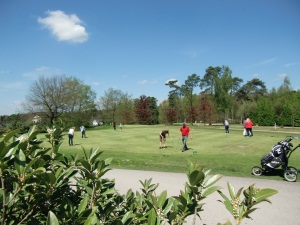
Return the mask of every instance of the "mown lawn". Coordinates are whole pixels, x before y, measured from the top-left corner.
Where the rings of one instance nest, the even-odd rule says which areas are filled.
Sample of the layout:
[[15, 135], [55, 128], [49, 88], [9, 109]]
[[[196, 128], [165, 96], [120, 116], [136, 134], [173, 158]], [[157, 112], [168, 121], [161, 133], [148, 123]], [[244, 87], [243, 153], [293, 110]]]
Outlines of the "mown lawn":
[[[118, 168], [140, 170], [175, 172], [186, 172], [188, 161], [196, 162], [212, 170], [212, 173], [218, 173], [224, 175], [247, 177], [251, 177], [251, 170], [254, 165], [260, 166], [260, 158], [271, 150], [272, 145], [288, 136], [299, 136], [300, 128], [284, 128], [264, 127], [253, 127], [254, 137], [243, 137], [242, 132], [242, 127], [238, 125], [230, 126], [230, 134], [225, 134], [223, 126], [190, 126], [192, 131], [193, 139], [188, 139], [188, 147], [192, 149], [185, 152], [181, 153], [181, 140], [179, 137], [179, 131], [180, 125], [169, 126], [170, 132], [173, 139], [167, 137], [167, 149], [159, 149], [159, 132], [167, 126], [159, 125], [146, 126], [140, 125], [123, 125], [123, 130], [118, 129], [114, 131], [112, 127], [99, 127], [86, 130], [87, 138], [81, 138], [81, 134], [79, 130], [76, 131], [74, 139], [74, 146], [68, 146], [68, 137], [65, 135], [65, 140], [61, 147], [61, 151], [68, 155], [76, 153], [83, 157], [83, 148], [87, 150], [99, 148], [103, 153], [100, 157], [107, 158], [113, 157], [112, 168]], [[300, 148], [293, 153], [289, 164], [300, 169]], [[264, 179], [273, 179], [282, 180], [281, 174], [279, 169], [278, 173], [268, 176], [263, 176]], [[294, 146], [300, 144], [300, 140], [293, 140]]]

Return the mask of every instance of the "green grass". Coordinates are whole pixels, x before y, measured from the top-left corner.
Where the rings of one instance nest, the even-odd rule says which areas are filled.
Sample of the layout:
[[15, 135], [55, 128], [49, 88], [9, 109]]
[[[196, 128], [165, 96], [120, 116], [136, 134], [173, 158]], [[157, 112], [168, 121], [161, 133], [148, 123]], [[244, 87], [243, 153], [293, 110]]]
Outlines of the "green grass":
[[[254, 136], [248, 138], [242, 136], [242, 127], [238, 125], [234, 125], [230, 127], [230, 134], [225, 134], [223, 126], [190, 126], [194, 138], [188, 140], [188, 147], [191, 149], [183, 153], [181, 151], [181, 140], [179, 137], [179, 130], [180, 126], [169, 126], [171, 136], [173, 140], [167, 136], [167, 149], [159, 149], [159, 132], [167, 126], [159, 125], [150, 126], [134, 125], [124, 125], [122, 130], [115, 130], [111, 127], [99, 127], [92, 129], [86, 131], [87, 138], [81, 138], [80, 130], [75, 132], [74, 142], [75, 146], [68, 146], [68, 137], [65, 135], [65, 140], [61, 147], [61, 151], [67, 155], [76, 154], [83, 155], [82, 147], [87, 150], [99, 148], [103, 153], [101, 158], [113, 158], [111, 168], [117, 168], [141, 170], [173, 172], [185, 172], [187, 168], [187, 162], [190, 161], [201, 164], [214, 173], [218, 173], [224, 175], [246, 177], [251, 177], [251, 170], [254, 165], [260, 166], [260, 161], [261, 157], [271, 151], [272, 145], [289, 135], [294, 136], [299, 136], [300, 128], [277, 128], [275, 131], [274, 127], [254, 127]], [[300, 149], [293, 153], [290, 159], [289, 165], [294, 166], [300, 169]], [[282, 180], [283, 178], [277, 174], [270, 176], [261, 176], [265, 179], [273, 179]], [[293, 140], [294, 147], [300, 143], [300, 140]]]

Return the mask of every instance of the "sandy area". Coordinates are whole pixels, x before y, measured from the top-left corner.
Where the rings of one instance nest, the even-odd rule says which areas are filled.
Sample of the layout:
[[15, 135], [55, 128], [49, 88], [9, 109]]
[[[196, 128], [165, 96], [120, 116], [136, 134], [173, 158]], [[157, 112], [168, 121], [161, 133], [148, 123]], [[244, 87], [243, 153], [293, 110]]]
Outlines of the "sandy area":
[[[273, 204], [265, 203], [265, 202], [258, 205], [258, 209], [250, 215], [253, 220], [245, 219], [241, 224], [246, 225], [300, 225], [300, 183], [298, 182], [276, 181], [254, 178], [247, 178], [227, 177], [225, 176], [215, 184], [223, 187], [223, 191], [228, 197], [227, 182], [232, 184], [236, 191], [241, 187], [245, 188], [254, 183], [257, 188], [271, 188], [276, 189], [279, 193], [269, 198]], [[186, 174], [176, 173], [157, 172], [145, 171], [125, 170], [113, 169], [104, 176], [111, 179], [115, 179], [116, 187], [120, 194], [124, 194], [131, 188], [132, 190], [141, 192], [141, 185], [139, 180], [143, 181], [152, 178], [152, 183], [159, 184], [156, 194], [159, 194], [166, 189], [169, 196], [174, 196], [178, 195], [180, 190], [183, 190], [187, 178]], [[223, 224], [229, 219], [234, 224], [232, 216], [226, 209], [224, 205], [217, 200], [223, 200], [218, 193], [214, 193], [205, 200], [204, 211], [200, 213], [202, 220], [197, 219], [197, 225], [207, 224], [208, 225], [215, 225], [219, 222]], [[189, 220], [187, 224], [192, 224], [191, 220]]]

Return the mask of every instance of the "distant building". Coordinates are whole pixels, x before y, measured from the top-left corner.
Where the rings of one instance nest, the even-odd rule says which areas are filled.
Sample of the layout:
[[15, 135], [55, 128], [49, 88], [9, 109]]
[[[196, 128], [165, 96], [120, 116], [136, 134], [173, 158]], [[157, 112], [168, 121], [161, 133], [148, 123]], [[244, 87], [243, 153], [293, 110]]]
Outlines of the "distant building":
[[40, 120], [42, 120], [40, 116], [37, 115], [33, 117], [32, 122], [34, 123], [38, 123], [42, 121]]
[[92, 126], [98, 126], [99, 124], [97, 120], [93, 120], [92, 124], [94, 125]]

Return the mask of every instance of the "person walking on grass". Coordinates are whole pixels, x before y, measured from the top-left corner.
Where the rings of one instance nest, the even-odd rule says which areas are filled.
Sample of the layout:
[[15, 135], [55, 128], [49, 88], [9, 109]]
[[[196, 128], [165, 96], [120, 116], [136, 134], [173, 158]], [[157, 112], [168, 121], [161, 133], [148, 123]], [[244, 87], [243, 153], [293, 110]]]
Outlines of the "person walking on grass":
[[82, 133], [82, 138], [86, 138], [85, 127], [83, 125], [80, 127], [81, 135]]
[[187, 126], [185, 122], [184, 123], [183, 121], [182, 126], [180, 129], [180, 134], [179, 138], [181, 135], [183, 145], [182, 150], [183, 153], [185, 151], [188, 150], [187, 144], [188, 136], [190, 135], [191, 140], [192, 138], [192, 133], [190, 132], [190, 128]]
[[225, 128], [225, 133], [229, 133], [229, 123], [227, 119], [226, 118], [224, 122]]
[[245, 127], [247, 134], [248, 137], [252, 137], [253, 135], [252, 126], [253, 128], [253, 122], [249, 119], [251, 118], [247, 117], [245, 123]]
[[167, 128], [163, 130], [162, 130], [159, 135], [160, 139], [160, 145], [159, 149], [164, 148], [166, 148], [166, 135], [168, 134], [169, 137], [173, 139], [171, 136], [168, 128]]
[[73, 140], [75, 131], [75, 127], [71, 127], [68, 132], [69, 142], [69, 146], [73, 146]]

